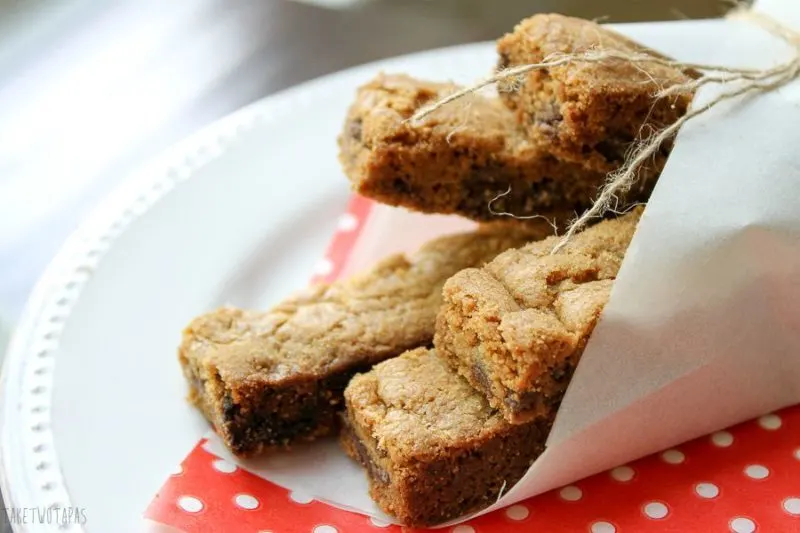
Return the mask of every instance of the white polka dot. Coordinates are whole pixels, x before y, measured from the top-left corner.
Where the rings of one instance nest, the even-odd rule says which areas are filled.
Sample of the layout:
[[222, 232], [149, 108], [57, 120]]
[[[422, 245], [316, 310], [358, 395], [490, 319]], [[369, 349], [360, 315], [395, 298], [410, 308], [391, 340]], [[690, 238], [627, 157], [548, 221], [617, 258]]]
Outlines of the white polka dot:
[[720, 431], [713, 434], [711, 438], [714, 445], [721, 447], [726, 447], [731, 446], [734, 440], [733, 435], [726, 431]]
[[247, 494], [237, 494], [234, 499], [236, 505], [241, 508], [247, 510], [251, 510], [255, 509], [259, 506], [259, 502], [254, 496]]
[[340, 216], [337, 224], [338, 230], [344, 232], [348, 232], [353, 230], [358, 226], [358, 221], [355, 216], [349, 213], [345, 213]]
[[304, 504], [308, 504], [312, 502], [313, 498], [312, 496], [300, 491], [294, 491], [289, 493], [289, 498], [293, 501], [297, 503]]
[[670, 464], [679, 464], [685, 461], [685, 455], [680, 451], [675, 449], [671, 449], [666, 451], [661, 454], [661, 458], [666, 462]]
[[371, 516], [370, 520], [371, 524], [376, 527], [381, 528], [386, 528], [390, 526], [392, 522], [385, 521]]
[[213, 461], [212, 465], [214, 469], [220, 472], [225, 473], [232, 473], [237, 470], [237, 466], [227, 461], [222, 459], [217, 460]]
[[582, 497], [582, 489], [572, 485], [561, 488], [560, 494], [561, 498], [567, 501], [579, 501]]
[[615, 533], [616, 531], [615, 526], [608, 522], [604, 521], [594, 522], [591, 526], [591, 533]]
[[715, 484], [711, 483], [703, 482], [705, 483], [699, 483], [695, 486], [694, 490], [698, 496], [709, 499], [714, 498], [719, 495], [719, 488]]
[[796, 448], [798, 449], [795, 449], [793, 454], [795, 458], [795, 459], [800, 460], [800, 448]]
[[783, 509], [788, 513], [796, 516], [800, 516], [800, 498], [796, 497], [791, 497], [784, 500], [782, 504]]
[[322, 276], [330, 274], [333, 270], [334, 265], [331, 260], [324, 258], [317, 263], [314, 270], [315, 274]]
[[174, 476], [178, 476], [183, 474], [183, 467], [180, 463], [172, 470], [171, 475]]
[[610, 474], [613, 479], [617, 481], [624, 482], [630, 481], [635, 476], [635, 472], [632, 467], [626, 466], [621, 466], [615, 468], [611, 470]]
[[773, 414], [769, 414], [763, 416], [759, 418], [758, 422], [760, 426], [764, 429], [769, 430], [776, 430], [780, 428], [782, 424], [782, 419], [777, 415]]
[[527, 507], [523, 505], [515, 505], [506, 509], [506, 515], [509, 519], [518, 521], [526, 519], [529, 515], [529, 511]]
[[653, 519], [661, 519], [667, 516], [668, 512], [668, 509], [666, 505], [660, 502], [649, 502], [643, 507], [643, 511], [646, 516]]
[[749, 465], [745, 468], [744, 472], [746, 476], [751, 478], [760, 480], [765, 478], [769, 476], [769, 469], [762, 465], [755, 464], [753, 465]]
[[273, 531], [267, 530], [260, 530], [256, 533], [273, 533]]
[[178, 506], [183, 510], [190, 513], [196, 513], [201, 511], [204, 506], [201, 500], [195, 497], [191, 496], [183, 496], [178, 499]]
[[453, 527], [452, 533], [475, 533], [475, 531], [473, 527], [468, 525], [459, 525], [454, 528]]
[[338, 533], [338, 531], [335, 527], [328, 525], [318, 525], [313, 529], [313, 533]]
[[751, 519], [740, 517], [732, 519], [730, 523], [730, 528], [732, 532], [737, 533], [754, 533], [756, 529], [755, 523]]

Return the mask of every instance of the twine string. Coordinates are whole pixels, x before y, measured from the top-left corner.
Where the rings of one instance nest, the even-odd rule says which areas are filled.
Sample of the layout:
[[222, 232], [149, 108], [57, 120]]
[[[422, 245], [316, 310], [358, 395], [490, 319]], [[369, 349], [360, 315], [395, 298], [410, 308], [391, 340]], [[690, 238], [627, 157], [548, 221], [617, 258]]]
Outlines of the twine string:
[[[612, 50], [591, 49], [581, 53], [548, 55], [539, 63], [520, 65], [504, 69], [485, 79], [421, 108], [406, 121], [417, 125], [435, 111], [463, 97], [504, 81], [519, 85], [526, 74], [533, 71], [567, 65], [574, 62], [595, 63], [623, 61], [637, 65], [658, 65], [686, 71], [693, 70], [704, 74], [687, 82], [659, 89], [653, 96], [654, 101], [682, 94], [690, 94], [707, 85], [734, 86], [731, 90], [722, 92], [700, 107], [690, 107], [689, 111], [673, 123], [635, 142], [621, 166], [609, 174], [591, 207], [573, 221], [552, 251], [557, 253], [593, 219], [600, 218], [613, 209], [619, 194], [626, 192], [635, 184], [641, 167], [656, 153], [664, 142], [674, 137], [683, 125], [723, 102], [739, 97], [773, 91], [800, 77], [800, 33], [763, 14], [746, 9], [735, 9], [726, 18], [748, 21], [757, 25], [789, 44], [796, 50], [792, 59], [766, 69], [741, 68], [699, 63], [683, 62], [641, 53], [629, 53]], [[499, 214], [520, 219], [529, 219], [503, 212]], [[491, 203], [510, 192], [510, 190], [493, 199]]]

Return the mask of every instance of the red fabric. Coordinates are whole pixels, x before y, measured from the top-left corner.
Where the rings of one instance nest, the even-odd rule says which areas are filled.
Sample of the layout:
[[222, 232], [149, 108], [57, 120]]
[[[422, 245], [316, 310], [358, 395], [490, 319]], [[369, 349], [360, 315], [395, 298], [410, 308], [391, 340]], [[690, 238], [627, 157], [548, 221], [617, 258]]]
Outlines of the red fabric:
[[[751, 531], [745, 521], [733, 522], [738, 518], [750, 520], [758, 532], [800, 532], [800, 405], [756, 421], [748, 422], [727, 430], [733, 441], [729, 446], [717, 446], [713, 441], [726, 442], [719, 434], [698, 439], [680, 446], [670, 453], [651, 456], [629, 464], [634, 476], [629, 481], [620, 481], [607, 472], [579, 481], [568, 489], [552, 491], [444, 531], [460, 533], [496, 533], [572, 531], [617, 533]], [[205, 451], [200, 442], [182, 463], [180, 472], [170, 477], [147, 509], [145, 517], [190, 532], [256, 533], [262, 531], [277, 533], [368, 533], [413, 531], [396, 526], [378, 527], [366, 516], [340, 510], [319, 502], [299, 503], [291, 499], [289, 491], [237, 468], [228, 474], [234, 466]], [[656, 519], [647, 516], [645, 510], [652, 501], [663, 504], [668, 512], [664, 518]], [[695, 491], [698, 483], [712, 483], [718, 490], [716, 497], [704, 498]], [[202, 509], [189, 513], [180, 506], [186, 496], [201, 501]], [[250, 496], [244, 503], [257, 506], [249, 511], [236, 504], [237, 495]], [[765, 467], [768, 472], [764, 479], [752, 479], [745, 471], [762, 475], [764, 470], [747, 468], [754, 465]], [[778, 429], [765, 429], [761, 423], [773, 428], [776, 419], [780, 421]], [[562, 494], [573, 499], [579, 494], [577, 501], [567, 501]], [[597, 522], [606, 522], [614, 529], [601, 525]]]
[[[595, 533], [700, 532], [800, 532], [800, 406], [795, 406], [618, 468], [577, 482], [569, 487], [543, 494], [511, 507], [441, 531], [457, 533], [496, 533], [574, 531]], [[180, 471], [169, 478], [146, 510], [144, 517], [189, 532], [256, 533], [357, 533], [400, 532], [409, 533], [416, 530], [374, 523], [371, 519], [305, 498], [255, 476], [203, 450], [201, 441], [182, 463]], [[370, 211], [370, 201], [354, 196], [314, 281], [329, 281], [336, 279]]]
[[369, 214], [373, 204], [370, 200], [353, 194], [348, 204], [346, 211], [339, 220], [337, 230], [323, 258], [319, 264], [315, 274], [312, 278], [311, 283], [330, 282], [338, 278]]

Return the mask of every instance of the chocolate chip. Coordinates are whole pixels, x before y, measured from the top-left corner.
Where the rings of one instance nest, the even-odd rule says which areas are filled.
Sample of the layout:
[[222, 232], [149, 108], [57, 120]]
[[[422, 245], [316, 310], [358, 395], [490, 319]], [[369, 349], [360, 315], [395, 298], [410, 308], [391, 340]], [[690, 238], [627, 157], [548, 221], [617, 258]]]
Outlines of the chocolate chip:
[[484, 367], [479, 364], [477, 364], [472, 367], [472, 371], [473, 377], [478, 383], [482, 390], [488, 393], [491, 389], [491, 385], [489, 381], [488, 376]]
[[497, 65], [497, 69], [498, 71], [506, 69], [510, 66], [510, 58], [505, 52], [500, 52]]
[[389, 473], [378, 465], [372, 458], [370, 453], [364, 444], [355, 434], [348, 424], [344, 424], [343, 431], [353, 447], [357, 455], [357, 460], [367, 469], [370, 476], [374, 479], [385, 485], [390, 483], [391, 479]]
[[544, 402], [547, 407], [551, 407], [560, 405], [561, 400], [563, 399], [564, 394], [563, 392], [558, 394], [554, 394], [553, 396], [545, 397]]
[[622, 161], [627, 148], [619, 143], [611, 140], [603, 140], [596, 144], [594, 149], [609, 162], [620, 162]]
[[426, 105], [439, 95], [438, 93], [431, 91], [419, 91], [415, 97], [414, 104], [414, 108], [419, 108]]
[[563, 117], [560, 106], [554, 99], [546, 105], [535, 110], [533, 117], [534, 121], [539, 124], [550, 127], [554, 127], [563, 120]]
[[503, 399], [504, 404], [513, 412], [519, 412], [520, 402], [516, 400], [516, 398], [509, 396]]
[[363, 121], [359, 118], [351, 120], [348, 126], [348, 134], [354, 139], [359, 142], [362, 140], [362, 133]]
[[392, 187], [397, 193], [402, 194], [406, 194], [410, 192], [409, 185], [403, 179], [399, 178], [395, 178], [392, 183]]
[[237, 415], [238, 411], [238, 406], [234, 402], [230, 394], [226, 394], [223, 398], [222, 404], [223, 410], [223, 415], [227, 420], [231, 420]]
[[673, 143], [670, 141], [666, 141], [660, 146], [659, 151], [659, 155], [665, 158], [668, 157], [671, 151]]
[[387, 471], [380, 467], [374, 462], [370, 460], [368, 468], [371, 475], [383, 484], [388, 485], [391, 481], [390, 475]]

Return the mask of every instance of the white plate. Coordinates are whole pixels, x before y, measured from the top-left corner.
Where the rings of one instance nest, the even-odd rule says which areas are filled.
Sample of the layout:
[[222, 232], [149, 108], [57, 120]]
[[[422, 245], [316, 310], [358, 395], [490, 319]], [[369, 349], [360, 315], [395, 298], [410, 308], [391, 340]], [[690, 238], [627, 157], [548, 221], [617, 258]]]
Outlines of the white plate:
[[[124, 188], [106, 202], [65, 245], [35, 290], [9, 348], [3, 371], [2, 446], [2, 488], [7, 507], [79, 506], [85, 509], [87, 532], [119, 533], [143, 530], [142, 512], [168, 475], [207, 428], [201, 417], [182, 400], [186, 391], [175, 353], [181, 329], [193, 316], [226, 302], [245, 307], [266, 307], [308, 280], [328, 241], [348, 196], [348, 185], [337, 161], [336, 137], [356, 87], [380, 71], [409, 73], [425, 78], [469, 82], [487, 73], [495, 60], [492, 44], [480, 44], [428, 52], [372, 64], [319, 79], [256, 103], [200, 132], [136, 174]], [[20, 531], [48, 531], [52, 524], [17, 525]]]

